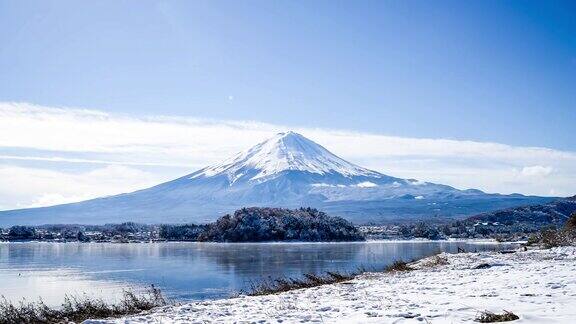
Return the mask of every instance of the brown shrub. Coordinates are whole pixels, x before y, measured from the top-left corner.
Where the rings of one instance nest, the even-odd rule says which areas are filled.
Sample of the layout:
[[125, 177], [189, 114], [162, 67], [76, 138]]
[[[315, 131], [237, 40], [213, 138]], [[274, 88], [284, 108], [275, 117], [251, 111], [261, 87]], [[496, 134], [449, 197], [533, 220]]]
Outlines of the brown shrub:
[[405, 262], [401, 260], [398, 260], [393, 263], [385, 268], [385, 272], [397, 272], [410, 271], [415, 270], [415, 269], [411, 267]]
[[569, 231], [576, 231], [576, 212], [573, 212], [570, 217], [567, 221], [565, 225], [565, 229]]

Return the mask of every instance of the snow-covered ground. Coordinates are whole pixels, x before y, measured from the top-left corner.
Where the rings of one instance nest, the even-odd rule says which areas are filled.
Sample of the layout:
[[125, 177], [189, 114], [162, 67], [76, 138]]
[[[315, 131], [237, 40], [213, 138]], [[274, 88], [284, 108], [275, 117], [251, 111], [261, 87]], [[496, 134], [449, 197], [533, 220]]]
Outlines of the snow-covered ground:
[[[399, 273], [367, 273], [349, 282], [293, 291], [269, 296], [245, 297], [191, 303], [180, 306], [164, 307], [142, 315], [113, 320], [88, 321], [84, 323], [203, 323], [207, 322], [238, 323], [283, 323], [306, 322], [335, 323], [456, 323], [473, 321], [484, 309], [500, 314], [505, 310], [513, 312], [521, 318], [516, 323], [576, 323], [576, 247], [565, 247], [548, 250], [519, 251], [512, 254], [503, 254], [491, 252], [455, 254], [442, 254], [448, 261], [449, 265], [429, 266], [430, 257], [413, 264], [419, 270]], [[491, 267], [483, 269], [473, 269], [478, 265], [487, 263]]]

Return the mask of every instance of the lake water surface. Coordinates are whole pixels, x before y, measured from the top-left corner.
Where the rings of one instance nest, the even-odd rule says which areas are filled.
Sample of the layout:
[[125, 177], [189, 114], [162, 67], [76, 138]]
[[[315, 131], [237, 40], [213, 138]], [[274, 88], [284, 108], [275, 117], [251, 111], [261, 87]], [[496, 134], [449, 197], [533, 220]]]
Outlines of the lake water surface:
[[56, 305], [62, 302], [65, 294], [87, 294], [108, 299], [116, 299], [124, 288], [140, 289], [154, 283], [169, 297], [179, 301], [226, 297], [239, 290], [248, 288], [251, 284], [267, 278], [297, 277], [305, 273], [323, 273], [327, 271], [353, 271], [361, 267], [368, 269], [380, 270], [395, 260], [410, 260], [431, 255], [439, 251], [456, 252], [458, 247], [472, 251], [510, 249], [510, 244], [470, 242], [371, 241], [358, 243], [148, 243], [121, 244], [107, 243], [0, 243], [0, 294], [12, 301], [23, 299], [35, 300], [41, 296], [47, 304]]

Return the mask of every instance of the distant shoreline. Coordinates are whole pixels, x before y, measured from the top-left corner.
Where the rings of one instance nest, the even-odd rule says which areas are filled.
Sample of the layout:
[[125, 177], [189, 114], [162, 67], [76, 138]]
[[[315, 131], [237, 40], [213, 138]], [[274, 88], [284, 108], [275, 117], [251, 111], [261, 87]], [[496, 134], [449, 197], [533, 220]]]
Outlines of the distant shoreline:
[[499, 244], [522, 244], [527, 242], [525, 241], [519, 241], [503, 242], [492, 239], [470, 238], [472, 239], [442, 239], [436, 240], [417, 238], [409, 238], [407, 239], [368, 239], [364, 241], [286, 241], [243, 242], [215, 242], [185, 241], [168, 240], [146, 241], [122, 242], [105, 241], [99, 242], [95, 241], [87, 242], [83, 242], [75, 240], [67, 241], [39, 240], [0, 240], [0, 244], [13, 243], [47, 243], [68, 244], [72, 243], [79, 244], [117, 244], [121, 245], [128, 244], [147, 244], [170, 243], [176, 244], [181, 243], [208, 244], [217, 244], [221, 245], [228, 244], [265, 244], [269, 245], [274, 244], [354, 244], [394, 243], [440, 243], [444, 242], [449, 243], [466, 243]]

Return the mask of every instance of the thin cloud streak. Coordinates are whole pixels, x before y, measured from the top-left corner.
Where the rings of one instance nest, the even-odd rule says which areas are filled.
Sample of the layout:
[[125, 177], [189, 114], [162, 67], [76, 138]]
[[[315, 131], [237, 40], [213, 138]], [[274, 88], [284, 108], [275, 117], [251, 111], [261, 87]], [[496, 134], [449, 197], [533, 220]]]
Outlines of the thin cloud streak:
[[140, 166], [153, 166], [176, 167], [189, 167], [189, 165], [183, 164], [158, 163], [148, 162], [133, 162], [117, 161], [105, 160], [85, 159], [75, 158], [53, 157], [22, 156], [8, 155], [0, 155], [0, 160], [4, 159], [7, 160], [35, 161], [57, 162], [76, 163], [94, 164], [115, 165]]

